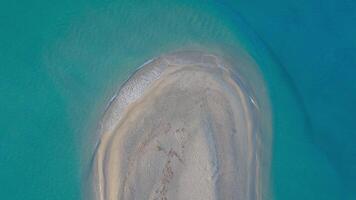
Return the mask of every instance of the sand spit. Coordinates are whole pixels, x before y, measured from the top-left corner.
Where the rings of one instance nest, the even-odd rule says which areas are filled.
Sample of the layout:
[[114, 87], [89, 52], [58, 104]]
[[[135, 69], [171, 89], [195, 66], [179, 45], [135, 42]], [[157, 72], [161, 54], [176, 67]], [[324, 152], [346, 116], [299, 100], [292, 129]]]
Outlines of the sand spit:
[[93, 161], [92, 181], [94, 200], [230, 200], [234, 199], [243, 200], [250, 200], [261, 199], [261, 177], [264, 172], [261, 171], [261, 143], [259, 137], [261, 128], [258, 117], [258, 107], [254, 97], [238, 76], [229, 66], [216, 56], [199, 52], [180, 52], [159, 57], [144, 64], [122, 87], [117, 95], [113, 98], [108, 107], [101, 123], [100, 137]]

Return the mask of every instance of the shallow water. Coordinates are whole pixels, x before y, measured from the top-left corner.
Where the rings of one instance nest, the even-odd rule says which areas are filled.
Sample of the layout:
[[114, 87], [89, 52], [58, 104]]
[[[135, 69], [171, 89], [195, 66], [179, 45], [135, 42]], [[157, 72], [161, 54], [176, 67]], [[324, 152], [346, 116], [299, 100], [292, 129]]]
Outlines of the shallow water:
[[356, 94], [355, 68], [356, 62], [353, 55], [356, 50], [356, 28], [352, 26], [356, 16], [356, 4], [351, 1], [282, 1], [216, 1], [212, 2], [168, 1], [146, 3], [131, 1], [75, 1], [63, 1], [52, 3], [46, 1], [32, 2], [1, 2], [0, 79], [0, 90], [3, 95], [0, 101], [1, 118], [0, 149], [0, 199], [80, 199], [82, 192], [81, 182], [85, 181], [86, 167], [94, 146], [96, 126], [106, 105], [118, 87], [136, 68], [147, 60], [160, 54], [186, 48], [208, 48], [218, 52], [227, 52], [231, 58], [243, 49], [249, 52], [260, 68], [268, 87], [273, 111], [273, 142], [271, 183], [273, 199], [355, 199], [356, 151], [354, 143], [356, 139], [354, 118]]

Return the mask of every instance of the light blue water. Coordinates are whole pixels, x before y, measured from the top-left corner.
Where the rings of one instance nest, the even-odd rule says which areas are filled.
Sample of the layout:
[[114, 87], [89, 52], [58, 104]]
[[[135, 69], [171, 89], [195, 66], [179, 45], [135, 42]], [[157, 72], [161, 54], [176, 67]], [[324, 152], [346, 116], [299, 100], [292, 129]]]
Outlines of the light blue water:
[[144, 61], [163, 52], [196, 45], [214, 49], [221, 49], [232, 54], [242, 46], [252, 55], [259, 65], [268, 87], [272, 103], [274, 134], [271, 184], [273, 196], [266, 195], [266, 199], [356, 199], [356, 131], [356, 124], [354, 119], [356, 96], [356, 36], [356, 2], [342, 0], [270, 1], [163, 1], [146, 3], [133, 1], [65, 1], [51, 2], [38, 0], [33, 2], [23, 1], [0, 1], [0, 91], [2, 95], [0, 99], [1, 124], [0, 141], [0, 199], [80, 199], [85, 164], [90, 159], [81, 152], [92, 152], [90, 145], [83, 145], [82, 140], [93, 141], [90, 131], [94, 130], [101, 111], [117, 87]]

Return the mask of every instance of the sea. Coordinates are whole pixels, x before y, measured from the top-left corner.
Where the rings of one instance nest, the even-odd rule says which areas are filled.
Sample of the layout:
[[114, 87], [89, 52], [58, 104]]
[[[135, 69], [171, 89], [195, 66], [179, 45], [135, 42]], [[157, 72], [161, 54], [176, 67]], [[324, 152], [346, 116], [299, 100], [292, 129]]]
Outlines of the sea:
[[352, 0], [231, 0], [200, 1], [190, 0], [156, 0], [148, 1], [126, 0], [75, 0], [47, 1], [1, 0], [0, 5], [0, 192], [0, 200], [82, 200], [90, 161], [97, 139], [96, 131], [102, 114], [111, 98], [128, 77], [144, 62], [160, 54], [188, 48], [201, 48], [226, 52], [233, 56], [242, 50], [248, 53], [256, 63], [265, 82], [271, 104], [273, 133], [270, 166], [269, 192], [263, 195], [263, 199], [290, 200], [356, 200], [356, 2]]

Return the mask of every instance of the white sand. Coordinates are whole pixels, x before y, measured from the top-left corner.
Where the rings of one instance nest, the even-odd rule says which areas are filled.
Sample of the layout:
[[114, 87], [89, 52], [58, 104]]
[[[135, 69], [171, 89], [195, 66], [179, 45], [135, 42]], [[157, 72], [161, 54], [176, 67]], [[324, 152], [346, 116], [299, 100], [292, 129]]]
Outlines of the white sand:
[[198, 52], [181, 52], [160, 57], [145, 64], [125, 83], [118, 94], [111, 102], [102, 121], [101, 137], [93, 163], [93, 181], [94, 199], [99, 200], [219, 200], [230, 200], [235, 199], [248, 200], [261, 199], [260, 179], [263, 173], [260, 167], [261, 154], [258, 150], [262, 148], [257, 131], [261, 128], [257, 116], [258, 108], [247, 88], [227, 64], [215, 56]]

